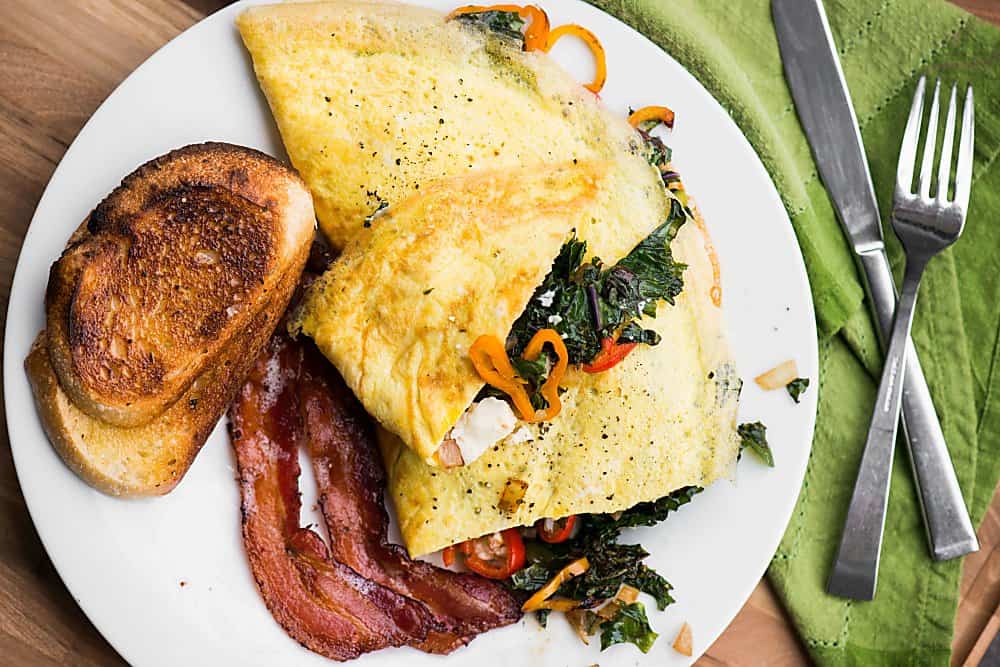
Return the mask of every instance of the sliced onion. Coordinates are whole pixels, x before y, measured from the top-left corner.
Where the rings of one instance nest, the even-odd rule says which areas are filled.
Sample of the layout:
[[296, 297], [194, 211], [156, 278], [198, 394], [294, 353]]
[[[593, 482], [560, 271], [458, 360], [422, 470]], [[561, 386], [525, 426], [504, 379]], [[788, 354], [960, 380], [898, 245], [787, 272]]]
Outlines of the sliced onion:
[[615, 600], [619, 601], [625, 604], [631, 604], [637, 601], [639, 590], [626, 584], [621, 586], [615, 598]]
[[509, 478], [506, 483], [497, 505], [498, 509], [507, 513], [514, 513], [521, 505], [528, 487], [528, 483], [516, 478]]
[[778, 365], [772, 369], [756, 377], [755, 381], [763, 390], [774, 390], [783, 388], [798, 377], [798, 371], [796, 362], [791, 359]]
[[589, 641], [597, 618], [593, 611], [577, 609], [565, 613], [566, 617], [571, 627], [585, 645], [589, 645]]
[[465, 465], [461, 450], [456, 441], [450, 437], [446, 437], [433, 456], [440, 467], [447, 468], [451, 468]]
[[596, 612], [599, 617], [605, 620], [612, 620], [617, 616], [623, 605], [617, 599], [613, 599], [603, 606]]
[[674, 650], [683, 655], [690, 657], [693, 653], [693, 638], [692, 629], [689, 623], [685, 622], [682, 626], [672, 645]]

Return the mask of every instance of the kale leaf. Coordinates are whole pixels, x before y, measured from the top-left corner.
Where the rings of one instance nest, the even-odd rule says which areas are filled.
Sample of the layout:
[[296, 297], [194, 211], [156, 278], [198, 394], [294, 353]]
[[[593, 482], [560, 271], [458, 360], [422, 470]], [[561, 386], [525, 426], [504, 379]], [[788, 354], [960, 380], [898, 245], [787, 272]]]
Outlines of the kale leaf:
[[772, 451], [766, 439], [766, 427], [759, 421], [757, 422], [740, 424], [737, 429], [738, 433], [741, 438], [741, 450], [749, 447], [764, 463], [770, 467], [775, 467]]
[[547, 355], [539, 355], [538, 359], [531, 361], [518, 357], [511, 360], [511, 364], [518, 376], [529, 383], [527, 389], [532, 406], [536, 409], [543, 409], [547, 407], [547, 402], [541, 394], [540, 389], [547, 378], [549, 372]]
[[519, 41], [523, 49], [524, 36], [522, 30], [525, 24], [517, 12], [492, 10], [493, 11], [473, 12], [459, 14], [455, 18], [463, 23], [480, 27], [490, 31], [502, 37]]
[[675, 237], [680, 227], [687, 218], [680, 201], [671, 198], [671, 210], [667, 220], [658, 227], [617, 264], [616, 268], [622, 267], [631, 271], [634, 275], [639, 295], [647, 307], [645, 311], [646, 315], [655, 315], [655, 307], [650, 311], [647, 306], [662, 298], [672, 305], [675, 297], [683, 290], [682, 272], [686, 265], [674, 263], [670, 247], [670, 243]]
[[621, 531], [629, 527], [654, 525], [688, 502], [702, 489], [698, 487], [684, 487], [656, 501], [641, 503], [617, 515], [609, 514], [579, 515], [577, 522], [579, 530], [573, 538], [563, 543], [551, 544], [531, 540], [526, 543], [526, 554], [529, 565], [512, 576], [510, 582], [512, 589], [533, 592], [541, 588], [561, 569], [569, 563], [585, 556], [591, 564], [587, 571], [563, 584], [556, 595], [580, 601], [582, 608], [591, 608], [616, 595], [622, 585], [626, 584], [652, 596], [661, 610], [674, 601], [670, 594], [672, 587], [667, 580], [643, 563], [649, 553], [640, 545], [618, 543]]
[[627, 583], [641, 591], [650, 595], [656, 600], [658, 609], [661, 611], [676, 600], [671, 596], [672, 585], [661, 575], [647, 566], [641, 565], [634, 576]]
[[660, 334], [655, 331], [647, 329], [642, 329], [636, 322], [630, 322], [623, 328], [621, 333], [618, 338], [618, 343], [622, 344], [633, 343], [643, 343], [652, 346], [659, 344], [661, 340]]
[[644, 653], [648, 652], [659, 635], [652, 630], [647, 619], [644, 606], [638, 602], [627, 605], [623, 605], [617, 614], [610, 620], [604, 622], [601, 626], [601, 647], [602, 651], [615, 644], [629, 642], [634, 644]]
[[515, 357], [519, 355], [535, 333], [542, 328], [555, 328], [566, 345], [571, 363], [590, 363], [600, 350], [602, 338], [615, 337], [616, 342], [658, 344], [661, 338], [655, 331], [642, 329], [635, 320], [643, 316], [655, 317], [658, 302], [664, 300], [671, 304], [684, 287], [682, 275], [685, 265], [674, 261], [670, 245], [680, 227], [688, 219], [688, 212], [678, 200], [671, 198], [671, 209], [667, 219], [613, 267], [606, 268], [598, 257], [584, 263], [588, 244], [574, 236], [564, 244], [549, 273], [535, 292], [525, 310], [512, 327], [507, 346]]
[[682, 506], [690, 502], [699, 493], [703, 491], [703, 487], [693, 486], [689, 486], [681, 488], [666, 496], [654, 501], [640, 503], [625, 511], [615, 520], [617, 529], [639, 526], [651, 526], [666, 519], [669, 514], [676, 511]]
[[518, 571], [511, 575], [510, 582], [513, 589], [533, 592], [544, 586], [552, 577], [553, 571], [540, 563], [536, 562], [529, 566]]
[[[586, 286], [575, 279], [586, 251], [586, 242], [579, 240], [574, 236], [564, 244], [549, 273], [535, 292], [525, 310], [512, 327], [510, 336], [513, 340], [512, 357], [519, 356], [535, 333], [543, 328], [553, 328], [559, 333], [567, 347], [571, 363], [590, 360], [600, 350], [600, 340], [594, 327], [588, 302]], [[554, 322], [550, 319], [554, 316], [562, 318]]]
[[691, 501], [696, 494], [700, 493], [703, 489], [696, 486], [687, 486], [679, 489], [655, 501], [639, 503], [616, 516], [611, 514], [595, 514], [587, 515], [580, 534], [593, 541], [600, 542], [614, 541], [625, 527], [652, 526], [666, 519], [668, 515]]
[[662, 140], [639, 128], [638, 132], [643, 140], [643, 152], [648, 162], [662, 172], [666, 171], [672, 157], [672, 151]]
[[580, 601], [582, 607], [592, 607], [616, 595], [622, 584], [638, 579], [638, 569], [642, 566], [642, 562], [649, 554], [641, 545], [610, 543], [601, 544], [598, 548], [590, 547], [586, 554], [590, 566], [585, 573], [568, 581], [560, 588], [559, 595]]
[[796, 378], [787, 385], [786, 389], [795, 403], [799, 403], [801, 394], [808, 388], [810, 382], [808, 378]]

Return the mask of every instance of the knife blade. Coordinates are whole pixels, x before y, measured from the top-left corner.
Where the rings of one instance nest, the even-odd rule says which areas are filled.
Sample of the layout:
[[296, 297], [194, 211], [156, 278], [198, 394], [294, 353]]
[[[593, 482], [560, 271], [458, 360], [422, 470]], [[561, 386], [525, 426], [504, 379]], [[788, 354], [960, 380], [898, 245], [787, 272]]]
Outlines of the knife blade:
[[[881, 334], [885, 337], [891, 329], [897, 294], [884, 248], [879, 212], [857, 119], [821, 0], [772, 0], [772, 13], [786, 77], [801, 124], [811, 146], [817, 167], [844, 232], [849, 240], [866, 279], [866, 291]], [[968, 514], [927, 385], [912, 343], [909, 343], [904, 388], [902, 420], [932, 556], [937, 560], [946, 560], [978, 550], [978, 542]]]

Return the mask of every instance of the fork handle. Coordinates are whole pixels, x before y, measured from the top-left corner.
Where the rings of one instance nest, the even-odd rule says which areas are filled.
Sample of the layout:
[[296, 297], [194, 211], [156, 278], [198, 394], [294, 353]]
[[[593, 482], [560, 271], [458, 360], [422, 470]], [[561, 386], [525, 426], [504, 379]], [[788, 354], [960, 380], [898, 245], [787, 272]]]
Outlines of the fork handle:
[[833, 595], [861, 600], [872, 600], [875, 593], [895, 442], [900, 416], [906, 361], [906, 352], [920, 280], [926, 261], [910, 255], [889, 341], [874, 410], [837, 555], [827, 589]]
[[[903, 378], [902, 419], [901, 425], [908, 448], [931, 554], [935, 560], [946, 560], [977, 551], [979, 546], [974, 527], [969, 516], [925, 378], [912, 342], [908, 342], [906, 348], [906, 371]], [[880, 248], [858, 256], [866, 277], [870, 304], [878, 322], [883, 342], [891, 333], [896, 302], [895, 285], [884, 249]]]

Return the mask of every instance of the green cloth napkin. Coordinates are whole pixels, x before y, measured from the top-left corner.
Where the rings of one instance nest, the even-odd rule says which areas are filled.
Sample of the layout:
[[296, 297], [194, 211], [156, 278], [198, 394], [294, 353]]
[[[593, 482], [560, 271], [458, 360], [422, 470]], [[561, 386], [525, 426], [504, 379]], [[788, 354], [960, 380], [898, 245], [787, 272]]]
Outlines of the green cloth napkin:
[[[934, 563], [929, 557], [906, 452], [899, 451], [893, 475], [877, 599], [873, 602], [853, 602], [825, 595], [824, 587], [839, 538], [873, 404], [881, 358], [856, 268], [817, 172], [785, 83], [768, 0], [589, 0], [644, 33], [690, 70], [729, 111], [755, 148], [775, 182], [795, 228], [809, 272], [820, 335], [820, 365], [818, 418], [812, 452], [797, 507], [768, 572], [813, 659], [819, 664], [945, 664], [950, 657], [961, 562]], [[994, 165], [1000, 148], [1000, 31], [941, 0], [827, 0], [826, 7], [859, 119], [883, 218], [887, 220], [901, 135], [919, 74], [975, 86], [976, 101], [975, 181], [968, 221], [963, 239], [931, 263], [922, 286], [913, 334], [973, 520], [978, 526], [1000, 475], [1000, 166]], [[897, 277], [902, 253], [890, 228], [884, 231]]]

